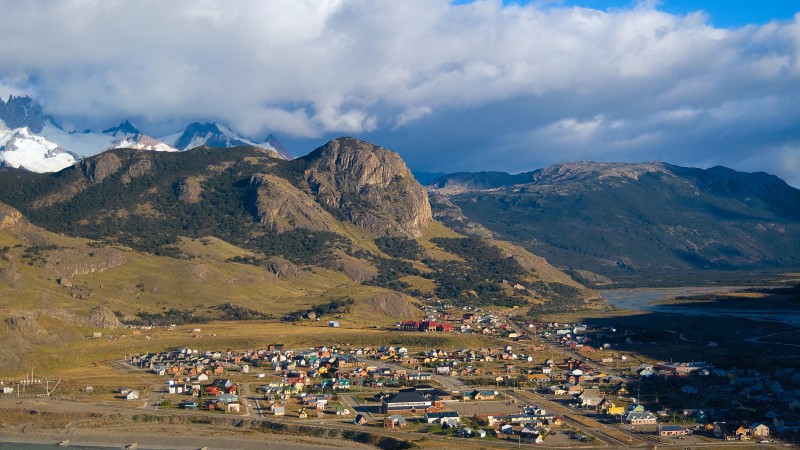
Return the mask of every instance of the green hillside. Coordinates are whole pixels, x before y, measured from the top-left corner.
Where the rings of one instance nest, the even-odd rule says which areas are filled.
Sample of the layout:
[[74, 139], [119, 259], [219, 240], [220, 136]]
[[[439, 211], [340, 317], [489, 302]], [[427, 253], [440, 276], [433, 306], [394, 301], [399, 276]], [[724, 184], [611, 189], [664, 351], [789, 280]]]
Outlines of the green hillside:
[[[733, 271], [778, 270], [800, 266], [800, 192], [777, 178], [766, 174], [746, 174], [723, 168], [705, 170], [684, 168], [662, 164], [609, 164], [577, 163], [558, 166], [515, 176], [528, 182], [508, 184], [508, 177], [491, 176], [498, 183], [486, 185], [487, 176], [463, 174], [440, 179], [432, 185], [437, 195], [445, 196], [445, 201], [433, 201], [436, 216], [457, 229], [463, 228], [467, 221], [484, 227], [500, 238], [510, 240], [545, 258], [558, 267], [584, 275], [587, 282], [596, 274], [598, 279], [629, 280], [640, 283], [675, 275], [695, 273], [699, 270], [720, 273]], [[446, 203], [456, 206], [464, 217], [460, 220], [452, 211], [445, 215]]]

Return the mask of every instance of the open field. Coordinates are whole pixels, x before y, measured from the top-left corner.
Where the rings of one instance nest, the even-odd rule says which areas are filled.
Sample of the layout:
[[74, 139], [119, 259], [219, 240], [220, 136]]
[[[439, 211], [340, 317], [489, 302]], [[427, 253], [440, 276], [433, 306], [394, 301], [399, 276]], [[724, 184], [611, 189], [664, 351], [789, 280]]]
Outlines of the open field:
[[[106, 330], [102, 338], [91, 338], [91, 331], [76, 336], [70, 341], [57, 348], [41, 348], [42, 357], [26, 361], [26, 370], [11, 370], [6, 367], [0, 369], [0, 377], [20, 376], [31, 370], [43, 374], [74, 374], [81, 377], [104, 372], [109, 362], [125, 359], [126, 354], [155, 352], [184, 347], [207, 350], [248, 349], [262, 348], [271, 343], [281, 343], [290, 348], [304, 348], [325, 345], [371, 346], [378, 345], [405, 346], [414, 351], [433, 348], [453, 349], [486, 345], [499, 345], [491, 338], [475, 335], [432, 333], [433, 334], [400, 332], [392, 329], [356, 328], [332, 328], [319, 322], [300, 322], [295, 324], [276, 321], [234, 321], [178, 326], [171, 330], [165, 327], [155, 327], [149, 330], [130, 329]], [[202, 331], [196, 334], [193, 330], [198, 328]]]

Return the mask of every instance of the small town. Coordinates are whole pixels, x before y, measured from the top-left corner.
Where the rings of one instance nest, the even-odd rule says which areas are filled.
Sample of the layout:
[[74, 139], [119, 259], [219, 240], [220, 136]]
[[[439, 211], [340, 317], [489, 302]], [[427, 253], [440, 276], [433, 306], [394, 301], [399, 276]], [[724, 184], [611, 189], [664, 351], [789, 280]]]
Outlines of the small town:
[[[311, 348], [291, 348], [276, 342], [251, 350], [180, 348], [165, 352], [128, 355], [119, 367], [130, 373], [150, 377], [102, 396], [103, 400], [161, 412], [253, 416], [270, 421], [312, 421], [322, 426], [343, 426], [383, 433], [414, 433], [439, 438], [482, 439], [498, 443], [567, 446], [703, 445], [748, 442], [763, 444], [792, 443], [800, 426], [800, 371], [778, 368], [771, 372], [731, 368], [717, 368], [706, 362], [645, 361], [632, 352], [619, 350], [611, 341], [631, 342], [629, 331], [578, 323], [515, 321], [499, 314], [468, 311], [455, 318], [426, 307], [424, 320], [399, 320], [393, 333], [470, 333], [492, 336], [503, 346], [471, 348], [417, 348], [392, 345], [360, 346], [332, 343]], [[169, 327], [172, 333], [187, 333], [200, 345], [204, 333], [198, 328]], [[85, 400], [92, 400], [93, 386], [84, 387]], [[4, 396], [14, 396], [14, 389], [4, 383]], [[140, 330], [125, 330], [129, 334], [142, 338]], [[340, 322], [330, 321], [329, 327], [340, 328]]]

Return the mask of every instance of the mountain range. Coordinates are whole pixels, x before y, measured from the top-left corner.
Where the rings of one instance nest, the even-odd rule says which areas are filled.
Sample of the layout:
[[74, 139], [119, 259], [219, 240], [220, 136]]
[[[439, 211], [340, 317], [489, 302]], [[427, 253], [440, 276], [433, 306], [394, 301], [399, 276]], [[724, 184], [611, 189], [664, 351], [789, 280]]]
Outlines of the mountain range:
[[417, 182], [399, 155], [369, 142], [340, 137], [302, 157], [286, 161], [272, 150], [251, 146], [222, 149], [204, 146], [181, 152], [151, 152], [132, 149], [112, 149], [84, 159], [54, 174], [0, 167], [0, 289], [5, 319], [0, 325], [0, 357], [12, 368], [40, 349], [81, 338], [75, 329], [133, 324], [170, 324], [219, 319], [270, 318], [298, 321], [313, 311], [317, 317], [338, 317], [343, 326], [389, 326], [402, 319], [419, 317], [421, 303], [442, 306], [517, 308], [520, 313], [551, 310], [561, 311], [603, 306], [597, 295], [532, 253], [505, 241], [460, 234], [435, 220], [426, 189]]
[[10, 96], [7, 101], [0, 100], [0, 166], [22, 168], [36, 172], [55, 172], [71, 165], [83, 157], [91, 156], [112, 148], [129, 148], [152, 151], [183, 151], [202, 146], [225, 148], [247, 145], [264, 148], [275, 152], [280, 158], [291, 159], [291, 154], [271, 133], [260, 143], [240, 136], [220, 123], [191, 123], [183, 130], [167, 136], [156, 138], [144, 134], [126, 120], [118, 125], [96, 133], [89, 130], [66, 132], [52, 117], [45, 114], [41, 106], [29, 97], [18, 97]]
[[[463, 235], [508, 241], [535, 253], [589, 286], [653, 283], [664, 284], [672, 277], [684, 284], [698, 273], [776, 270], [800, 267], [800, 193], [776, 177], [762, 173], [747, 174], [720, 167], [702, 170], [655, 162], [635, 164], [617, 163], [567, 163], [523, 173], [486, 172], [449, 174], [417, 173], [416, 178], [428, 184], [431, 215]], [[123, 208], [110, 200], [101, 212], [73, 202], [80, 197], [93, 206], [99, 201], [88, 193], [95, 192], [89, 179], [121, 176], [125, 188], [136, 185], [141, 170], [160, 164], [195, 164], [187, 161], [209, 158], [211, 148], [225, 148], [233, 156], [264, 161], [266, 157], [291, 162], [292, 156], [271, 133], [261, 143], [245, 138], [219, 123], [192, 123], [182, 131], [157, 139], [145, 135], [128, 121], [99, 132], [66, 132], [29, 97], [11, 97], [0, 105], [0, 164], [36, 172], [59, 172], [55, 178], [37, 178], [35, 184], [45, 190], [46, 180], [60, 180], [48, 198], [4, 197], [9, 204], [19, 209], [37, 223], [44, 219], [53, 231], [86, 234], [83, 223], [99, 223], [97, 218], [79, 217], [75, 213], [118, 216]], [[386, 206], [412, 200], [419, 207], [420, 190], [402, 190], [391, 193], [374, 189], [372, 180], [343, 190], [363, 166], [342, 168], [333, 175], [305, 178], [300, 173], [286, 174], [316, 157], [330, 154], [321, 148], [295, 161], [259, 171], [245, 170], [251, 178], [238, 180], [227, 189], [240, 193], [226, 200], [237, 204], [276, 234], [299, 228], [330, 232], [332, 219], [347, 221], [380, 236], [415, 238], [420, 234], [410, 224], [428, 215], [419, 209], [413, 217]], [[206, 174], [215, 165], [210, 162], [158, 192], [174, 191], [200, 202], [204, 186], [219, 177]], [[115, 219], [117, 236], [128, 245], [138, 241], [144, 250], [162, 253], [166, 247], [149, 244], [159, 233], [136, 236], [122, 230], [129, 220], [142, 222], [142, 215], [129, 213]], [[122, 148], [172, 153], [203, 149], [186, 157], [113, 152], [92, 157], [101, 151]], [[34, 205], [73, 210], [70, 216], [57, 217]], [[328, 145], [358, 148], [374, 146], [342, 139]], [[167, 240], [173, 242], [187, 225], [174, 223]], [[370, 173], [379, 174], [378, 166], [405, 164], [377, 158]], [[338, 159], [353, 154], [385, 154], [376, 150], [336, 154]], [[131, 172], [127, 175], [105, 174], [110, 167]], [[152, 219], [151, 228], [164, 230], [164, 224]], [[331, 171], [340, 162], [322, 159]], [[206, 204], [205, 211], [218, 211], [219, 204]], [[404, 169], [400, 178], [410, 180], [415, 176]], [[81, 174], [73, 184], [59, 185], [77, 174]], [[110, 239], [99, 232], [85, 237]], [[147, 198], [152, 186], [137, 195]], [[313, 196], [299, 195], [297, 188]], [[235, 162], [225, 159], [225, 167]], [[394, 213], [394, 221], [384, 220]]]
[[765, 173], [744, 173], [721, 167], [706, 169], [685, 168], [662, 163], [568, 163], [514, 175], [500, 172], [462, 173], [443, 176], [429, 184], [436, 217], [457, 230], [481, 230], [484, 235], [515, 242], [591, 285], [611, 284], [626, 279], [635, 279], [637, 283], [664, 284], [665, 277], [676, 276], [683, 282], [709, 276], [707, 272], [758, 271], [800, 267], [800, 192], [776, 177]]

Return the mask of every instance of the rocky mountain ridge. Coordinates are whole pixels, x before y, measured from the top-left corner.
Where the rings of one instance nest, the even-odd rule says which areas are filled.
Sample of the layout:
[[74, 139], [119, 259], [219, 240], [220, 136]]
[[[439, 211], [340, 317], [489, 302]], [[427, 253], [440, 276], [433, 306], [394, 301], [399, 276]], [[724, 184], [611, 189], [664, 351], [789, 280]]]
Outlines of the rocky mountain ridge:
[[612, 278], [658, 278], [669, 273], [688, 273], [695, 270], [751, 270], [800, 266], [800, 192], [776, 177], [763, 173], [744, 173], [721, 167], [694, 169], [655, 162], [634, 164], [618, 163], [567, 163], [516, 175], [494, 172], [451, 174], [434, 181], [430, 186], [436, 216], [457, 229], [480, 228], [486, 234], [518, 243], [537, 254], [543, 255], [562, 269], [596, 274]]
[[[597, 303], [592, 293], [536, 256], [509, 243], [459, 235], [433, 219], [425, 189], [418, 184], [398, 154], [352, 137], [333, 140], [302, 158], [287, 161], [264, 149], [249, 146], [226, 149], [203, 147], [183, 152], [145, 152], [118, 148], [83, 160], [56, 174], [43, 174], [0, 168], [0, 296], [12, 316], [26, 317], [13, 329], [0, 328], [0, 338], [22, 342], [21, 325], [39, 323], [44, 341], [54, 341], [53, 325], [118, 327], [108, 310], [125, 323], [167, 323], [250, 317], [296, 320], [310, 309], [330, 310], [345, 323], [382, 327], [417, 313], [418, 303], [430, 299], [460, 306], [533, 309], [542, 307], [572, 309]], [[32, 348], [1, 355], [14, 365]]]

